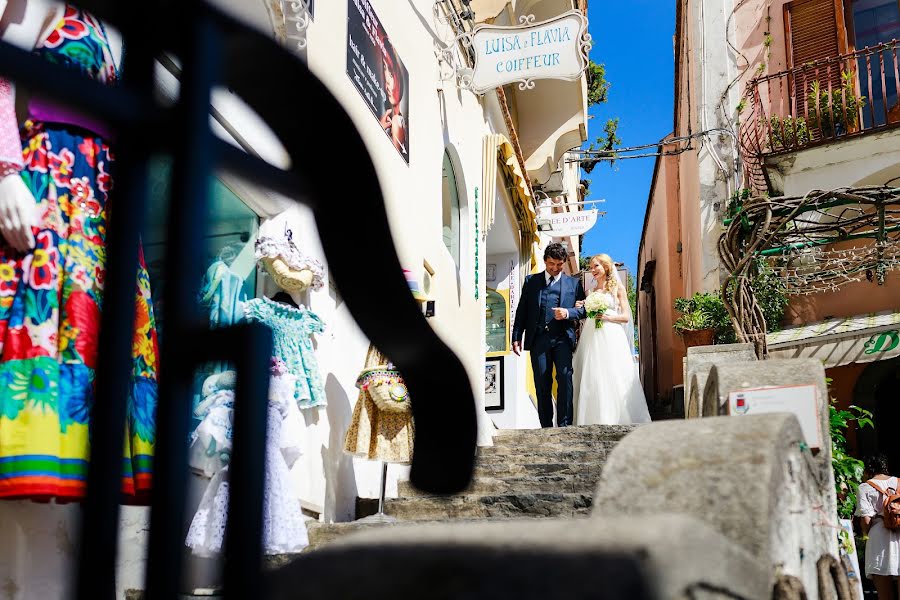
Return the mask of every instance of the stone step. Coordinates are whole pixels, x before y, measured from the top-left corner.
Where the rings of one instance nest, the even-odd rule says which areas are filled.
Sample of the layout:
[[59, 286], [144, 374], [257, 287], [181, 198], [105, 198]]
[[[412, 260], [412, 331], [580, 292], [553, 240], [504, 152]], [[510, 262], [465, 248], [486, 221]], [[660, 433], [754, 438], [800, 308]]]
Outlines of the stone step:
[[605, 462], [610, 451], [602, 448], [600, 449], [567, 451], [539, 452], [522, 451], [517, 454], [496, 454], [482, 455], [476, 458], [476, 467], [498, 464], [515, 465], [523, 465], [547, 463], [575, 463], [588, 464]]
[[562, 443], [571, 441], [602, 440], [619, 441], [639, 425], [618, 425], [614, 426], [604, 425], [592, 425], [558, 428], [529, 429], [511, 430], [498, 430], [494, 438], [494, 445], [504, 445], [521, 446], [552, 442]]
[[592, 493], [549, 493], [542, 492], [490, 495], [461, 495], [446, 497], [428, 496], [390, 499], [386, 501], [385, 512], [389, 515], [405, 521], [473, 519], [522, 518], [545, 518], [549, 517], [566, 518], [589, 515], [592, 502]]
[[332, 523], [312, 522], [307, 525], [309, 544], [303, 551], [303, 553], [309, 552], [318, 548], [348, 534], [360, 531], [392, 525], [394, 523], [362, 521], [354, 521], [350, 522]]
[[[375, 528], [409, 525], [411, 522], [399, 521], [390, 522], [354, 521], [353, 522], [331, 523], [325, 523], [317, 522], [308, 524], [309, 546], [300, 554], [293, 555], [293, 558], [306, 554], [345, 536]], [[454, 524], [464, 524], [468, 523], [481, 522], [481, 519], [454, 519]], [[439, 521], [420, 520], [415, 522], [416, 525], [431, 523], [438, 523]]]
[[[593, 493], [601, 472], [598, 467], [594, 472], [583, 474], [567, 474], [534, 476], [488, 477], [484, 476], [475, 478], [464, 493], [469, 494], [503, 494], [544, 492], [561, 493]], [[430, 494], [418, 490], [408, 481], [400, 481], [398, 485], [399, 497], [422, 497]]]
[[500, 462], [485, 464], [476, 464], [473, 474], [473, 479], [484, 477], [497, 478], [523, 477], [553, 475], [570, 475], [599, 473], [602, 467], [602, 461], [593, 461], [591, 462], [543, 462], [528, 464], [521, 464]]
[[545, 441], [541, 443], [527, 444], [522, 445], [509, 443], [499, 443], [493, 446], [479, 448], [475, 457], [485, 457], [501, 455], [506, 456], [514, 455], [524, 452], [531, 453], [550, 454], [556, 452], [581, 451], [608, 451], [615, 447], [619, 440], [597, 439], [588, 438], [581, 440]]

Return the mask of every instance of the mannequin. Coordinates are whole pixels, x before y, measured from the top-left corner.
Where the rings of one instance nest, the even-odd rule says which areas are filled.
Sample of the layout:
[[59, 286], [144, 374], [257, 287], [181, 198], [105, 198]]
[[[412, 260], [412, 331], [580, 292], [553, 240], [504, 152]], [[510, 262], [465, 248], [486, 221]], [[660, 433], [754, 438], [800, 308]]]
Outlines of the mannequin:
[[[84, 495], [87, 466], [89, 425], [106, 260], [106, 240], [113, 161], [108, 142], [112, 137], [107, 124], [36, 94], [28, 99], [27, 118], [20, 134], [15, 108], [16, 89], [9, 82], [0, 81], [0, 265], [0, 385], [10, 385], [15, 393], [0, 395], [0, 459], [11, 466], [8, 477], [0, 482], [0, 498], [78, 500]], [[117, 84], [122, 40], [93, 16], [68, 5], [46, 0], [0, 0], [0, 38], [108, 86]], [[122, 491], [130, 502], [142, 503], [150, 487], [156, 398], [157, 338], [148, 277], [142, 254], [136, 288], [136, 317], [133, 348], [133, 381], [128, 400], [128, 428], [124, 453]]]

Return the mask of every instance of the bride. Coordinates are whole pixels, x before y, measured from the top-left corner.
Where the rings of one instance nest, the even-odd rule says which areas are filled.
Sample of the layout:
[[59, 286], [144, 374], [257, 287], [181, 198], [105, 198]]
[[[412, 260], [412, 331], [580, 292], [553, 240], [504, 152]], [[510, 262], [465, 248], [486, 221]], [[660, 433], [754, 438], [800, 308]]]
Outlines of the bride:
[[608, 309], [598, 320], [603, 326], [596, 328], [594, 319], [588, 318], [584, 323], [573, 366], [574, 370], [573, 378], [576, 425], [602, 424], [607, 425], [619, 425], [650, 422], [650, 417], [632, 351], [633, 343], [628, 332], [632, 318], [625, 288], [619, 284], [617, 271], [611, 258], [604, 253], [591, 258], [589, 265], [590, 272], [596, 284], [595, 289], [586, 291], [589, 295], [593, 292], [601, 293]]

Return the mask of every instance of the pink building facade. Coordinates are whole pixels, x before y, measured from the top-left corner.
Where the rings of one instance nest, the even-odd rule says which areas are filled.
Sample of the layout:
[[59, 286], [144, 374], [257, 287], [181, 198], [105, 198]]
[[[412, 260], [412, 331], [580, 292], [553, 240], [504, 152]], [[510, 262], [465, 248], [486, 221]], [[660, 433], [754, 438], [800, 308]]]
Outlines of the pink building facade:
[[[894, 40], [900, 38], [900, 0], [747, 0], [743, 1], [677, 0], [675, 36], [675, 105], [672, 134], [662, 141], [649, 197], [639, 255], [639, 314], [642, 380], [649, 400], [658, 412], [679, 414], [685, 350], [681, 338], [673, 333], [673, 299], [699, 292], [717, 292], [725, 276], [717, 250], [731, 195], [745, 187], [757, 194], [801, 196], [812, 190], [900, 183], [900, 50]], [[782, 331], [769, 335], [770, 357], [815, 356], [822, 359], [834, 380], [832, 392], [840, 405], [856, 404], [872, 410], [880, 422], [897, 422], [900, 348], [878, 353], [876, 361], [862, 348], [900, 346], [900, 272], [888, 270], [884, 284], [864, 279], [825, 293], [791, 296]], [[886, 434], [861, 433], [858, 448], [863, 454], [885, 444]], [[826, 98], [817, 107], [830, 118], [817, 120], [815, 97]]]

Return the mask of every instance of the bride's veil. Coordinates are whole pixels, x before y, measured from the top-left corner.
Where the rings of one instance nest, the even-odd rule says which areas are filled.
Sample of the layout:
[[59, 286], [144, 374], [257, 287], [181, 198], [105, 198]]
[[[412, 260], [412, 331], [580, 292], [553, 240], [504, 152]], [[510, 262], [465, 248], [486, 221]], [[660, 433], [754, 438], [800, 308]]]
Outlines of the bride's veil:
[[[629, 319], [627, 323], [624, 326], [625, 331], [629, 345], [629, 351], [632, 356], [634, 355], [634, 342], [635, 338], [634, 315], [632, 314], [630, 304], [626, 301], [625, 306], [619, 309], [628, 315]], [[620, 285], [627, 286], [627, 283], [620, 278], [617, 268], [613, 261], [613, 274]], [[627, 297], [627, 287], [626, 288], [626, 299]]]

